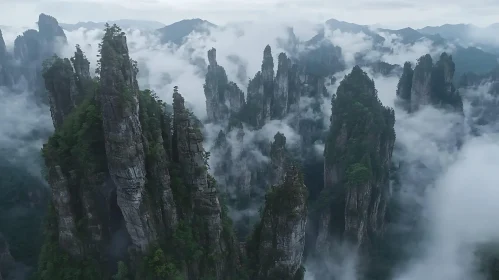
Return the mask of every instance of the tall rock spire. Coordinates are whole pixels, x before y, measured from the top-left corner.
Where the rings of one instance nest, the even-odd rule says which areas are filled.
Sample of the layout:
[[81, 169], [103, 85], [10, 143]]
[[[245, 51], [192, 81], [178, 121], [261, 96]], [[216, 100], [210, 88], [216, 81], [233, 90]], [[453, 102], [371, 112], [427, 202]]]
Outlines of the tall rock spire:
[[103, 124], [108, 167], [111, 177], [117, 188], [117, 200], [123, 214], [126, 223], [126, 227], [134, 245], [144, 252], [150, 243], [157, 238], [151, 215], [147, 212], [144, 200], [146, 178], [145, 155], [141, 124], [139, 120], [138, 87], [136, 78], [137, 72], [135, 63], [130, 59], [126, 39], [123, 32], [115, 25], [106, 29], [101, 48], [100, 69], [100, 90]]
[[49, 94], [49, 100], [52, 118], [55, 128], [60, 127], [67, 116], [76, 106], [79, 93], [78, 89], [76, 86], [75, 78], [72, 65], [69, 59], [62, 59], [58, 57], [54, 57], [50, 65], [44, 69], [43, 76], [45, 83], [45, 87]]
[[272, 102], [272, 110], [271, 114], [273, 119], [282, 119], [286, 115], [288, 107], [289, 84], [289, 80], [290, 62], [287, 57], [285, 53], [280, 53], [278, 57], [278, 67], [276, 76], [275, 80], [273, 97]]
[[271, 114], [271, 106], [272, 98], [274, 94], [274, 65], [271, 48], [268, 44], [264, 50], [263, 60], [261, 70], [262, 75], [263, 97], [263, 115], [262, 115], [264, 123], [270, 120]]
[[[206, 163], [206, 153], [203, 147], [203, 136], [196, 123], [188, 110], [185, 108], [184, 99], [180, 94], [176, 86], [173, 95], [173, 100], [174, 116], [173, 120], [174, 126], [174, 138], [177, 156], [182, 170], [182, 178], [186, 188], [190, 193], [190, 198], [191, 206], [185, 209], [184, 215], [193, 223], [195, 223], [201, 237], [201, 245], [214, 255], [224, 258], [231, 249], [233, 244], [222, 235], [223, 231], [222, 218], [222, 208], [218, 196], [218, 192], [213, 179], [208, 173]], [[223, 274], [232, 269], [224, 265], [225, 262], [216, 262], [211, 264], [214, 272], [215, 279], [224, 279]], [[200, 262], [191, 267], [192, 279], [198, 279], [200, 266], [204, 265]]]
[[228, 121], [230, 114], [237, 114], [242, 108], [245, 102], [244, 99], [244, 94], [235, 83], [229, 82], [224, 68], [217, 64], [216, 55], [216, 49], [213, 48], [208, 51], [208, 58], [209, 64], [204, 86], [204, 91], [206, 99], [206, 104], [208, 119], [208, 121], [217, 122]]
[[2, 31], [0, 29], [0, 63], [2, 63], [4, 58], [6, 58], [7, 54], [7, 52], [6, 45], [4, 40]]
[[210, 121], [217, 122], [229, 119], [228, 118], [229, 112], [226, 102], [226, 89], [228, 81], [226, 73], [223, 67], [218, 65], [216, 59], [216, 49], [213, 48], [208, 51], [208, 56], [209, 64], [204, 86], [204, 91], [206, 99], [206, 104], [208, 119]]
[[462, 112], [463, 106], [461, 96], [453, 84], [453, 80], [455, 71], [455, 66], [451, 56], [444, 52], [440, 57], [438, 61], [434, 64], [431, 56], [427, 54], [419, 58], [416, 66], [413, 71], [409, 61], [404, 64], [403, 74], [398, 84], [397, 91], [397, 96], [408, 104], [409, 111], [414, 112], [427, 105], [431, 105], [439, 107], [449, 108], [458, 112]]
[[13, 83], [13, 76], [11, 72], [10, 65], [10, 59], [3, 36], [1, 29], [0, 32], [0, 86], [5, 86], [10, 87]]
[[283, 133], [278, 132], [274, 137], [274, 141], [271, 145], [270, 155], [271, 163], [271, 167], [270, 182], [271, 186], [277, 185], [281, 184], [285, 176], [287, 165], [289, 160], [288, 155], [286, 148], [286, 138]]
[[252, 238], [255, 238], [249, 242], [258, 242], [256, 252], [250, 252], [254, 257], [253, 262], [257, 264], [257, 275], [253, 279], [265, 280], [280, 279], [303, 279], [303, 271], [302, 267], [305, 243], [305, 235], [307, 220], [307, 189], [303, 181], [303, 175], [296, 165], [290, 164], [286, 170], [285, 176], [281, 184], [273, 187], [267, 193], [261, 221]]
[[318, 253], [330, 248], [333, 238], [341, 238], [368, 251], [371, 247], [372, 240], [382, 235], [384, 227], [385, 211], [389, 195], [389, 176], [391, 157], [395, 139], [394, 123], [395, 119], [393, 110], [382, 105], [378, 98], [374, 83], [357, 65], [350, 74], [346, 76], [339, 86], [336, 94], [332, 100], [332, 121], [328, 138], [325, 149], [324, 182], [324, 189], [321, 195], [328, 204], [321, 213], [316, 249]]
[[65, 34], [63, 30], [59, 25], [58, 21], [54, 17], [41, 13], [37, 22], [39, 29], [39, 33], [42, 39], [46, 40], [48, 42], [55, 43], [56, 40], [60, 40], [59, 43], [67, 44], [67, 39]]

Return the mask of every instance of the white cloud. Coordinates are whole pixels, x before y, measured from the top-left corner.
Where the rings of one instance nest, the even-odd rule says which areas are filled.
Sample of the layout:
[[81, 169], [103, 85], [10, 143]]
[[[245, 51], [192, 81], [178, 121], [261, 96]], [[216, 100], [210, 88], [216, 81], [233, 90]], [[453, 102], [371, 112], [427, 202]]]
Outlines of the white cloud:
[[[397, 110], [396, 115], [397, 142], [400, 149], [394, 156], [409, 163], [409, 170], [413, 170], [410, 164], [422, 163], [433, 171], [442, 171], [436, 184], [438, 189], [422, 198], [414, 194], [411, 198], [428, 206], [427, 211], [434, 215], [431, 226], [427, 229], [433, 239], [427, 245], [428, 250], [423, 259], [415, 261], [397, 280], [435, 278], [419, 268], [430, 269], [439, 268], [439, 279], [446, 280], [460, 279], [450, 277], [468, 267], [461, 265], [462, 260], [456, 253], [462, 246], [498, 238], [498, 232], [494, 224], [486, 223], [486, 219], [496, 219], [490, 215], [497, 212], [496, 206], [487, 202], [485, 198], [499, 199], [493, 184], [497, 180], [492, 169], [499, 164], [499, 150], [495, 136], [490, 135], [480, 139], [470, 139], [459, 153], [448, 147], [449, 140], [456, 140], [455, 128], [459, 119], [455, 115], [443, 113], [433, 108], [426, 108], [418, 113], [409, 115]], [[217, 48], [218, 63], [225, 67], [230, 80], [238, 82], [242, 90], [246, 92], [246, 83], [260, 68], [265, 45], [271, 44], [276, 65], [279, 51], [277, 38], [286, 36], [285, 24], [268, 21], [260, 21], [253, 23], [245, 23], [212, 30], [211, 35], [191, 34], [184, 45], [180, 47], [160, 45], [158, 38], [150, 34], [132, 30], [127, 31], [131, 57], [139, 62], [140, 69], [139, 80], [142, 87], [149, 86], [166, 102], [171, 102], [172, 87], [177, 85], [197, 116], [203, 118], [206, 114], [203, 88], [205, 66], [198, 66], [196, 61], [203, 61], [207, 64], [206, 52], [213, 47]], [[38, 127], [51, 128], [48, 107], [34, 107], [23, 93], [4, 100], [8, 101], [0, 105], [0, 113], [4, 111], [4, 124], [0, 129], [0, 145], [13, 145], [12, 139], [26, 135]], [[394, 36], [390, 38], [390, 46], [394, 51], [389, 54], [374, 53], [370, 39], [361, 34], [354, 35], [331, 31], [327, 37], [344, 49], [344, 60], [352, 67], [355, 52], [367, 52], [374, 58], [380, 58], [388, 62], [402, 64], [405, 60], [414, 61], [426, 52], [435, 53], [442, 51], [433, 49], [426, 41], [410, 46], [401, 45]], [[238, 152], [244, 147], [250, 147], [257, 141], [272, 141], [277, 130], [284, 133], [290, 146], [299, 143], [301, 139], [287, 122], [272, 121], [259, 131], [246, 130], [243, 144], [237, 144], [236, 135], [229, 135], [229, 140]], [[103, 31], [81, 29], [67, 33], [70, 47], [64, 51], [64, 56], [71, 56], [76, 44], [80, 44], [95, 69], [99, 42]], [[376, 76], [366, 70], [374, 78], [380, 99], [386, 106], [393, 106], [398, 76], [386, 77]], [[327, 128], [331, 112], [330, 95], [321, 104], [322, 117]], [[332, 95], [343, 77], [350, 69], [336, 75], [338, 82], [327, 87]], [[208, 127], [207, 144], [212, 142], [220, 127]], [[301, 1], [290, 1], [286, 11], [303, 7]], [[269, 160], [255, 149], [254, 157], [259, 164]], [[308, 8], [303, 8], [303, 17], [318, 5], [313, 0]], [[300, 33], [304, 38], [311, 35], [310, 29], [302, 29]], [[352, 270], [343, 270], [346, 279], [352, 279]], [[436, 174], [415, 173], [415, 177], [422, 178]], [[308, 100], [304, 98], [301, 105], [302, 112], [308, 112], [304, 106]], [[0, 6], [0, 18], [5, 12], [3, 2]], [[9, 45], [15, 36], [7, 35]], [[239, 71], [242, 66], [245, 70], [242, 79]], [[318, 155], [323, 146], [317, 142]], [[439, 267], [433, 266], [432, 261], [438, 261]], [[191, 5], [195, 2], [185, 2], [181, 5]], [[358, 12], [359, 17], [367, 13], [362, 11]], [[41, 143], [36, 141], [35, 148], [39, 148]], [[310, 114], [310, 118], [318, 118], [316, 114]], [[469, 223], [469, 228], [463, 224], [463, 220]], [[412, 187], [409, 181], [404, 187]], [[470, 188], [477, 191], [470, 194]], [[29, 5], [27, 1], [19, 5]], [[367, 17], [362, 20], [374, 20]], [[239, 60], [230, 59], [237, 56]], [[444, 240], [447, 235], [450, 239]]]
[[248, 20], [258, 20], [262, 18], [283, 19], [308, 19], [317, 22], [332, 18], [363, 24], [373, 24], [377, 23], [400, 27], [411, 26], [422, 27], [426, 25], [440, 25], [446, 23], [471, 22], [480, 25], [486, 25], [496, 22], [499, 9], [498, 1], [484, 0], [471, 1], [467, 0], [450, 1], [446, 0], [437, 2], [426, 0], [421, 1], [411, 0], [402, 1], [384, 0], [364, 0], [347, 2], [338, 0], [324, 2], [317, 0], [295, 0], [291, 1], [277, 0], [256, 1], [244, 0], [188, 0], [184, 1], [162, 0], [123, 0], [41, 0], [37, 1], [29, 0], [5, 0], [0, 3], [0, 17], [4, 22], [0, 24], [29, 24], [35, 21], [36, 16], [41, 12], [52, 14], [64, 22], [91, 21], [102, 21], [126, 18], [139, 19], [153, 19], [167, 24], [181, 19], [199, 17], [221, 24], [231, 21]]

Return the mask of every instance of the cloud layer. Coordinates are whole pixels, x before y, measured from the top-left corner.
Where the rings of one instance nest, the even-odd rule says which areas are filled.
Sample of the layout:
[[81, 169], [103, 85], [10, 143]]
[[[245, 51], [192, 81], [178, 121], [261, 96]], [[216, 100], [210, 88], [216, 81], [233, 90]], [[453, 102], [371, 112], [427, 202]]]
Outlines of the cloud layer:
[[[427, 108], [411, 116], [399, 110], [396, 111], [396, 128], [398, 149], [393, 157], [408, 163], [407, 173], [413, 175], [402, 181], [406, 196], [396, 197], [405, 203], [421, 205], [428, 220], [425, 229], [426, 237], [421, 245], [423, 252], [398, 270], [395, 280], [432, 279], [437, 274], [441, 280], [470, 279], [459, 277], [469, 276], [474, 272], [472, 251], [467, 247], [499, 238], [499, 227], [487, 221], [494, 220], [498, 209], [494, 202], [499, 200], [499, 193], [495, 184], [499, 179], [493, 169], [499, 165], [499, 148], [496, 135], [489, 133], [479, 138], [468, 137], [461, 150], [449, 148], [449, 143], [454, 143], [456, 138], [455, 129], [460, 117], [431, 108]], [[279, 39], [286, 39], [286, 24], [262, 21], [255, 23], [243, 23], [212, 30], [210, 35], [195, 33], [190, 35], [185, 44], [180, 47], [160, 44], [158, 38], [151, 34], [133, 30], [126, 30], [131, 57], [139, 62], [139, 82], [142, 88], [151, 87], [165, 102], [171, 102], [172, 88], [177, 85], [194, 112], [202, 120], [206, 115], [203, 85], [207, 62], [206, 52], [213, 47], [217, 48], [218, 63], [225, 67], [229, 79], [239, 84], [242, 90], [246, 91], [247, 82], [260, 68], [265, 45], [271, 45], [276, 66], [278, 53], [285, 50], [279, 44]], [[33, 106], [28, 93], [14, 94], [0, 89], [0, 115], [4, 121], [0, 129], [0, 145], [16, 151], [21, 155], [27, 149], [39, 149], [43, 141], [38, 138], [33, 141], [29, 140], [34, 131], [41, 129], [51, 131], [52, 125], [48, 108]], [[407, 60], [413, 62], [424, 53], [439, 54], [443, 49], [435, 49], [427, 42], [423, 41], [410, 46], [401, 44], [399, 38], [383, 34], [393, 51], [387, 54], [374, 51], [371, 40], [363, 34], [348, 34], [334, 31], [327, 33], [326, 38], [343, 48], [347, 71], [335, 75], [340, 81], [353, 65], [353, 58], [356, 52], [364, 52], [367, 58], [401, 64]], [[70, 45], [61, 55], [68, 57], [74, 52], [74, 45], [79, 44], [95, 68], [102, 31], [81, 29], [66, 33]], [[297, 134], [286, 121], [272, 122], [259, 131], [247, 132], [244, 145], [249, 147], [256, 141], [270, 141], [277, 131], [284, 132], [290, 145], [298, 143]], [[365, 69], [374, 79], [380, 99], [387, 106], [394, 106], [397, 76], [386, 77], [374, 74], [370, 69]], [[354, 257], [338, 260], [338, 267], [333, 264], [332, 272], [343, 275], [340, 279], [355, 280]], [[322, 118], [327, 127], [329, 123], [330, 109], [330, 95], [321, 104], [322, 111], [320, 116], [311, 116]], [[427, 185], [416, 180], [427, 177], [431, 178], [427, 184], [435, 189], [421, 193], [413, 188]], [[207, 148], [212, 142], [219, 129], [207, 127], [208, 131], [214, 133], [207, 135]], [[311, 24], [309, 29], [303, 29], [298, 33], [306, 40], [313, 34]], [[14, 30], [5, 37], [10, 45], [18, 30]], [[334, 94], [338, 83], [328, 86], [329, 95]], [[285, 5], [299, 7], [300, 1], [289, 2]], [[309, 266], [309, 277], [313, 280], [313, 266]], [[21, 5], [30, 5], [28, 0]], [[318, 143], [319, 155], [322, 147]], [[420, 162], [426, 167], [420, 169]]]

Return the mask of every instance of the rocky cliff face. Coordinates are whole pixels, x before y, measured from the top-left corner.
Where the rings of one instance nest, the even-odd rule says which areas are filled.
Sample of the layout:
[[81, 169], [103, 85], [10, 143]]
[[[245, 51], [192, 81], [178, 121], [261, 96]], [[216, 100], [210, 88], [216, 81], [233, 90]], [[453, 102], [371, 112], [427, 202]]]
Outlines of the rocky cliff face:
[[43, 76], [44, 78], [46, 88], [49, 93], [49, 100], [53, 122], [56, 128], [61, 126], [65, 118], [76, 106], [80, 100], [79, 96], [80, 94], [76, 84], [75, 76], [72, 65], [69, 59], [63, 59], [55, 57], [48, 68], [44, 70]]
[[[207, 172], [207, 154], [202, 146], [203, 137], [199, 128], [199, 121], [185, 108], [183, 98], [175, 87], [173, 105], [173, 111], [152, 92], [138, 90], [136, 78], [137, 68], [129, 56], [125, 36], [117, 26], [107, 26], [102, 44], [98, 87], [88, 88], [88, 65], [79, 47], [72, 60], [75, 73], [66, 68], [71, 62], [61, 59], [54, 61], [47, 67], [46, 84], [52, 95], [65, 97], [65, 102], [54, 103], [54, 119], [57, 124], [56, 131], [44, 147], [43, 153], [48, 170], [48, 180], [51, 186], [53, 211], [49, 216], [48, 236], [41, 254], [39, 272], [42, 279], [62, 279], [66, 273], [79, 273], [93, 279], [110, 279], [118, 260], [124, 260], [136, 275], [135, 279], [168, 279], [181, 276], [187, 279], [201, 279], [205, 277], [220, 280], [238, 279], [241, 268], [239, 253], [226, 212], [219, 200], [215, 181]], [[70, 102], [74, 89], [85, 96], [82, 102], [74, 104]], [[62, 262], [69, 259], [65, 270], [55, 270], [53, 264]], [[169, 270], [159, 270], [165, 264]]]
[[[18, 36], [14, 43], [14, 58], [19, 61], [19, 68], [15, 71], [14, 80], [17, 81], [23, 77], [27, 83], [28, 89], [38, 91], [43, 88], [43, 79], [41, 76], [42, 64], [44, 60], [59, 52], [62, 47], [68, 42], [62, 29], [55, 18], [41, 13], [38, 20], [39, 31], [33, 30], [28, 30], [24, 32], [22, 36]], [[37, 92], [37, 96], [41, 99], [45, 99], [41, 92]]]
[[[235, 101], [230, 100], [230, 113], [229, 122], [211, 119], [207, 121], [221, 125], [223, 129], [210, 152], [213, 156], [211, 167], [221, 189], [229, 197], [228, 204], [237, 219], [236, 226], [241, 238], [249, 231], [248, 225], [258, 218], [253, 211], [238, 211], [241, 210], [258, 208], [262, 205], [263, 197], [269, 185], [277, 183], [276, 178], [283, 176], [274, 173], [284, 173], [284, 170], [276, 170], [274, 165], [273, 150], [269, 141], [262, 139], [253, 139], [253, 133], [260, 133], [262, 128], [271, 121], [277, 121], [290, 120], [289, 124], [301, 135], [301, 148], [294, 147], [305, 161], [315, 159], [314, 142], [323, 139], [325, 128], [322, 118], [321, 108], [324, 98], [328, 95], [325, 85], [327, 71], [315, 73], [301, 63], [306, 63], [306, 59], [292, 60], [284, 53], [279, 53], [276, 76], [271, 49], [268, 45], [264, 50], [261, 70], [249, 81], [247, 91], [247, 103], [242, 102], [244, 95], [239, 89], [232, 90]], [[228, 103], [226, 99], [218, 100], [216, 104], [211, 94], [207, 94], [208, 116], [214, 108], [224, 107]], [[210, 65], [208, 69], [207, 82], [204, 89], [215, 88], [215, 84], [210, 73], [214, 68]], [[211, 64], [215, 65], [214, 49], [208, 55]], [[317, 162], [313, 161], [314, 166], [309, 169], [317, 169]], [[313, 165], [307, 161], [305, 166]], [[250, 136], [245, 134], [250, 130]], [[223, 80], [225, 85], [226, 75]], [[232, 82], [228, 82], [229, 88]]]
[[10, 55], [7, 51], [6, 45], [4, 40], [3, 37], [1, 29], [0, 32], [0, 86], [4, 86], [8, 87], [12, 86], [13, 82], [12, 72], [11, 74], [10, 72], [10, 66], [11, 60]]
[[289, 70], [291, 61], [287, 57], [285, 53], [280, 53], [278, 59], [278, 66], [277, 73], [275, 79], [272, 107], [272, 118], [277, 119], [282, 119], [287, 112], [288, 106], [287, 101], [288, 103], [289, 81]]
[[307, 189], [303, 182], [303, 176], [300, 170], [294, 165], [290, 164], [287, 168], [286, 173], [281, 184], [275, 186], [270, 189], [266, 196], [265, 206], [262, 213], [262, 218], [253, 235], [250, 244], [255, 247], [248, 250], [254, 257], [253, 261], [257, 268], [255, 278], [260, 280], [271, 279], [293, 279], [300, 280], [304, 278], [302, 266], [304, 258], [305, 235], [305, 231], [307, 220]]
[[274, 137], [274, 141], [271, 145], [270, 157], [271, 163], [271, 169], [270, 182], [271, 186], [277, 185], [281, 184], [285, 176], [284, 176], [290, 159], [289, 155], [286, 149], [286, 137], [282, 133], [278, 132]]
[[398, 83], [397, 88], [396, 94], [400, 99], [405, 100], [410, 100], [411, 98], [411, 94], [413, 75], [414, 77], [414, 71], [410, 62], [405, 62], [403, 68], [403, 72], [401, 77]]
[[335, 240], [340, 239], [360, 248], [364, 251], [368, 251], [376, 239], [382, 235], [384, 227], [384, 221], [386, 206], [389, 196], [389, 176], [391, 156], [395, 139], [394, 124], [395, 120], [393, 110], [382, 105], [378, 98], [374, 83], [357, 65], [348, 76], [341, 82], [336, 94], [332, 100], [332, 107], [331, 126], [324, 154], [325, 158], [324, 173], [324, 187], [320, 198], [324, 203], [320, 205], [317, 236], [315, 251], [320, 253], [329, 251]]
[[410, 64], [405, 63], [403, 74], [399, 82], [397, 92], [397, 96], [408, 104], [409, 111], [414, 112], [426, 105], [430, 105], [447, 108], [462, 113], [463, 107], [461, 96], [453, 84], [453, 80], [455, 69], [455, 65], [450, 55], [443, 52], [439, 59], [434, 65], [430, 54], [420, 57], [416, 66], [413, 71]]
[[157, 238], [157, 232], [152, 220], [151, 213], [146, 210], [145, 201], [145, 194], [146, 174], [144, 145], [142, 135], [142, 129], [139, 119], [138, 88], [136, 77], [137, 71], [136, 67], [128, 55], [128, 49], [125, 36], [119, 30], [111, 28], [107, 30], [103, 40], [100, 63], [100, 91], [102, 107], [102, 114], [108, 169], [112, 180], [117, 187], [118, 205], [121, 209], [126, 222], [128, 232], [133, 242], [140, 250], [145, 251], [148, 245]]
[[216, 63], [216, 49], [212, 48], [208, 53], [209, 64], [204, 87], [208, 120], [212, 122], [221, 122], [228, 121], [229, 116], [238, 114], [245, 104], [244, 94], [235, 83], [229, 82], [224, 68]]

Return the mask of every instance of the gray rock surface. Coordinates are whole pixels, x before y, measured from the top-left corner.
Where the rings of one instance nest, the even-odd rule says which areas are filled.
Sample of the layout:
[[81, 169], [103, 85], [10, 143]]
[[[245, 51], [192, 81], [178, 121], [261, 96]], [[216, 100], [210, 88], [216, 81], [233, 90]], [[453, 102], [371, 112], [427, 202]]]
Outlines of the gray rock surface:
[[291, 165], [286, 169], [286, 174], [281, 185], [275, 186], [270, 190], [266, 197], [266, 201], [262, 216], [259, 238], [258, 258], [259, 262], [258, 267], [258, 275], [257, 279], [261, 280], [280, 279], [294, 279], [302, 266], [305, 243], [305, 232], [307, 220], [307, 189], [303, 182], [303, 178], [300, 170], [295, 165]]
[[142, 251], [146, 250], [149, 244], [157, 239], [157, 233], [153, 223], [152, 217], [145, 204], [145, 192], [146, 174], [144, 144], [142, 137], [142, 129], [139, 119], [138, 88], [136, 78], [137, 70], [129, 55], [126, 37], [117, 30], [110, 29], [104, 36], [102, 47], [100, 76], [101, 87], [100, 85], [101, 104], [106, 151], [109, 172], [113, 181], [117, 187], [117, 199], [125, 220], [127, 229], [134, 245]]

